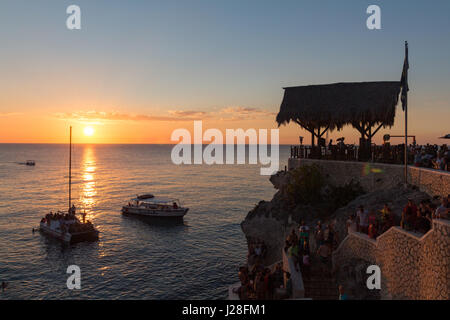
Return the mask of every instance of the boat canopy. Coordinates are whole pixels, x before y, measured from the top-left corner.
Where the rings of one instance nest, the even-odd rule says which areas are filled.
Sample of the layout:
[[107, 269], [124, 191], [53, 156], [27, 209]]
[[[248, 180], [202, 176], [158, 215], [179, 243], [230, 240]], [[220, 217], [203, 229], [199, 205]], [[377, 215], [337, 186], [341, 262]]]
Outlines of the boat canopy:
[[172, 204], [173, 202], [177, 202], [178, 204], [179, 200], [177, 199], [159, 198], [152, 197], [152, 198], [143, 199], [140, 197], [136, 198], [130, 200], [132, 201], [137, 201], [142, 203], [157, 204]]

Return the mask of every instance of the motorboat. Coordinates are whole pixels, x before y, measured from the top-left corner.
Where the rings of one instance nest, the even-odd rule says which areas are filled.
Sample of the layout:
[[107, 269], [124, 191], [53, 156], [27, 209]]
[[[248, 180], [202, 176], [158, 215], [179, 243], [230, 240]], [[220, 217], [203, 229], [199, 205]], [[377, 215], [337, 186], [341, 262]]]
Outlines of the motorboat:
[[152, 194], [142, 194], [137, 196], [129, 201], [127, 205], [123, 206], [122, 210], [122, 214], [127, 215], [132, 215], [144, 217], [167, 218], [182, 218], [185, 216], [189, 209], [181, 206], [179, 199], [159, 198], [156, 197]]

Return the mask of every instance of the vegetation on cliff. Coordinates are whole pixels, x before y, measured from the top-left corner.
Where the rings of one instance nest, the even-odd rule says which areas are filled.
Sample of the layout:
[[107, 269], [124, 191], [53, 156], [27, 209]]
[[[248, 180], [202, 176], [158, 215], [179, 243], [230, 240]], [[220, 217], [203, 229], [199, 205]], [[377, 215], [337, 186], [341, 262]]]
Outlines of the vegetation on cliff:
[[353, 181], [343, 186], [335, 186], [329, 183], [320, 166], [314, 164], [310, 165], [305, 165], [293, 170], [286, 172], [280, 172], [271, 177], [271, 181], [278, 190], [271, 202], [262, 201], [252, 210], [248, 214], [246, 220], [259, 215], [270, 216], [279, 220], [287, 221], [289, 214], [294, 221], [306, 220], [323, 219], [329, 216], [337, 209], [343, 206], [364, 193], [360, 184]]
[[364, 193], [361, 185], [353, 180], [349, 183], [342, 186], [334, 186], [326, 183], [326, 179], [318, 165], [313, 164], [303, 166], [291, 171], [289, 181], [286, 186], [286, 193], [288, 201], [294, 206], [301, 205], [311, 205], [324, 204], [332, 211], [347, 204], [347, 203], [356, 198]]

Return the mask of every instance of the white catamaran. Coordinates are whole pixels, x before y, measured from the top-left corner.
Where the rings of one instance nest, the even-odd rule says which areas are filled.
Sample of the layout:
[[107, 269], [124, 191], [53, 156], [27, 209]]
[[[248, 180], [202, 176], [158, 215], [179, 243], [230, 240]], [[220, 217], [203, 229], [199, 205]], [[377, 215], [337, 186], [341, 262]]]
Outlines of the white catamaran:
[[143, 217], [162, 218], [183, 218], [187, 213], [189, 209], [181, 206], [178, 199], [167, 199], [157, 198], [150, 194], [145, 194], [143, 195], [139, 195], [135, 198], [131, 199], [128, 204], [122, 208], [122, 213], [125, 215], [134, 215]]
[[75, 206], [71, 204], [71, 168], [72, 146], [72, 127], [70, 127], [69, 162], [69, 208], [67, 212], [59, 211], [55, 213], [51, 212], [41, 219], [40, 226], [40, 231], [52, 237], [63, 241], [67, 243], [73, 243], [85, 241], [97, 241], [99, 232], [90, 221], [85, 221], [85, 214], [83, 214], [83, 221], [80, 221], [76, 216], [76, 210]]

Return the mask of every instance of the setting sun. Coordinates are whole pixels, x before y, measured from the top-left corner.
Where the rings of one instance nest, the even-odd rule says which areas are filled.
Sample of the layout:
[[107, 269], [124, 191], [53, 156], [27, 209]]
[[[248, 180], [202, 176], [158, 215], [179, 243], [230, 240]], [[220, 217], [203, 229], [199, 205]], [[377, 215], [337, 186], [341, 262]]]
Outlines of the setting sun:
[[90, 127], [85, 127], [84, 130], [84, 135], [87, 136], [92, 136], [94, 133], [94, 128]]

